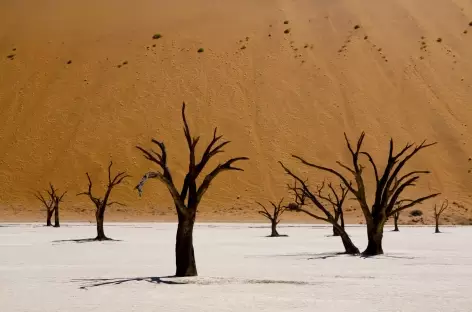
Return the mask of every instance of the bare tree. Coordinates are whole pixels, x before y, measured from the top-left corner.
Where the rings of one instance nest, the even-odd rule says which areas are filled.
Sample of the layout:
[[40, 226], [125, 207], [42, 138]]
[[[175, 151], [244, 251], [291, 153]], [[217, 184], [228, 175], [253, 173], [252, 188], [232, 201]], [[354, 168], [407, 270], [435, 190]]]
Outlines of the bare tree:
[[[280, 236], [277, 230], [277, 226], [280, 221], [280, 219], [281, 215], [285, 212], [286, 208], [286, 207], [282, 205], [283, 199], [283, 197], [278, 204], [275, 203], [271, 201], [270, 202], [273, 208], [273, 212], [271, 214], [262, 203], [256, 202], [262, 209], [257, 212], [270, 220], [271, 224], [271, 233], [270, 237], [278, 237]], [[287, 235], [282, 235], [285, 236]]]
[[[380, 172], [372, 156], [367, 152], [361, 151], [365, 133], [362, 132], [354, 149], [345, 133], [345, 138], [347, 146], [351, 155], [352, 165], [348, 166], [338, 161], [338, 165], [347, 171], [353, 176], [355, 182], [354, 186], [347, 177], [338, 171], [331, 168], [321, 166], [307, 161], [301, 157], [295, 155], [291, 155], [307, 166], [330, 173], [338, 177], [342, 182], [355, 197], [361, 208], [365, 218], [367, 226], [368, 245], [362, 255], [369, 256], [383, 254], [382, 242], [383, 236], [383, 229], [387, 219], [396, 213], [414, 206], [440, 194], [438, 193], [427, 195], [419, 198], [408, 200], [410, 202], [398, 208], [394, 207], [398, 199], [407, 188], [415, 186], [421, 175], [430, 173], [427, 171], [412, 171], [402, 175], [400, 173], [405, 164], [420, 151], [436, 144], [423, 142], [419, 145], [415, 146], [409, 143], [404, 146], [398, 153], [394, 153], [394, 146], [393, 139], [390, 140], [390, 147], [387, 162], [383, 172]], [[364, 181], [364, 166], [360, 164], [360, 155], [365, 156], [371, 165], [375, 175], [375, 190], [371, 191], [374, 196], [374, 202], [370, 206], [367, 200], [368, 196]]]
[[[50, 213], [54, 213], [54, 227], [60, 227], [59, 208], [59, 206], [67, 192], [67, 191], [61, 194], [58, 193], [58, 189], [55, 189], [53, 185], [50, 182], [49, 186], [49, 190], [47, 190], [50, 200], [52, 207], [52, 212]], [[49, 213], [48, 211], [48, 216], [49, 222], [50, 224], [50, 218]]]
[[394, 230], [392, 231], [397, 231], [398, 233], [399, 229], [398, 226], [398, 222], [400, 214], [400, 211], [397, 211], [393, 213], [394, 223]]
[[34, 194], [34, 196], [40, 201], [41, 201], [46, 209], [47, 215], [47, 222], [46, 226], [52, 226], [51, 220], [54, 210], [54, 202], [52, 198], [50, 196], [48, 190], [45, 192], [47, 192], [49, 197], [47, 200], [39, 191]]
[[[339, 193], [336, 189], [332, 184], [333, 183], [328, 183], [329, 191], [327, 195], [323, 193], [325, 186], [325, 182], [323, 182], [319, 188], [318, 186], [317, 193], [318, 197], [332, 206], [334, 214], [334, 218], [337, 225], [340, 220], [340, 226], [344, 229], [345, 225], [344, 218], [343, 206], [346, 199], [348, 193], [349, 193], [348, 189], [341, 184], [339, 186]], [[333, 236], [340, 236], [340, 233], [336, 226], [333, 226]]]
[[92, 193], [92, 182], [90, 176], [87, 171], [86, 175], [88, 180], [88, 191], [77, 194], [78, 195], [87, 195], [94, 204], [96, 209], [95, 211], [97, 231], [97, 235], [95, 239], [99, 241], [106, 240], [110, 239], [105, 235], [104, 230], [104, 215], [107, 207], [115, 204], [118, 205], [123, 206], [125, 205], [118, 202], [108, 202], [112, 189], [116, 186], [122, 183], [125, 178], [131, 177], [124, 172], [118, 172], [112, 179], [111, 169], [113, 164], [111, 160], [108, 169], [108, 181], [106, 190], [103, 198], [94, 196]]
[[158, 165], [161, 171], [155, 172], [149, 172], [145, 174], [136, 188], [141, 196], [144, 184], [149, 179], [157, 179], [166, 185], [169, 192], [173, 199], [178, 217], [178, 225], [176, 237], [175, 255], [176, 257], [176, 276], [197, 276], [197, 271], [195, 260], [193, 241], [193, 230], [198, 206], [203, 196], [216, 176], [225, 171], [243, 171], [243, 169], [232, 166], [236, 162], [249, 159], [245, 157], [232, 158], [223, 163], [218, 165], [211, 171], [207, 174], [199, 186], [197, 186], [197, 180], [200, 175], [212, 157], [223, 152], [223, 148], [231, 141], [222, 141], [222, 136], [217, 134], [217, 128], [214, 129], [213, 138], [206, 148], [199, 162], [197, 162], [195, 153], [196, 147], [200, 137], [192, 137], [186, 120], [185, 111], [185, 103], [182, 104], [182, 117], [184, 125], [184, 132], [189, 151], [189, 164], [188, 171], [184, 179], [183, 185], [179, 193], [173, 181], [172, 175], [167, 163], [167, 155], [166, 148], [163, 142], [152, 139], [152, 143], [156, 144], [161, 152], [157, 152], [152, 149], [145, 149], [139, 146], [136, 147], [143, 153], [145, 158]]
[[439, 229], [439, 220], [442, 213], [448, 208], [449, 204], [447, 199], [440, 205], [442, 206], [438, 208], [436, 204], [434, 206], [435, 224], [435, 233], [441, 233]]
[[[289, 210], [297, 212], [302, 212], [314, 218], [331, 224], [335, 228], [341, 239], [347, 254], [359, 254], [359, 249], [356, 247], [347, 233], [344, 227], [338, 224], [338, 220], [336, 220], [334, 215], [325, 206], [322, 202], [323, 199], [311, 192], [306, 182], [296, 175], [291, 170], [284, 166], [282, 162], [279, 162], [284, 169], [286, 173], [295, 179], [294, 185], [288, 187], [293, 193], [295, 198], [295, 202], [287, 206]], [[318, 212], [312, 212], [307, 209], [306, 201], [307, 197], [311, 201], [317, 211]], [[322, 188], [318, 188], [318, 192], [321, 192]], [[297, 181], [301, 185], [297, 186]], [[335, 207], [334, 211], [336, 211]]]

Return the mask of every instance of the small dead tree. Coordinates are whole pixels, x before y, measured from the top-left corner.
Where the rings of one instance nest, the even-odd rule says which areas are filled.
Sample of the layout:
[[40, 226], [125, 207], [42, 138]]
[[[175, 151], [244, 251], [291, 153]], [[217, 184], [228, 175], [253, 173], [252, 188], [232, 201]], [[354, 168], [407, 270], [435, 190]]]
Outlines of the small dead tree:
[[[291, 176], [295, 181], [293, 186], [289, 185], [289, 189], [293, 192], [295, 198], [295, 202], [287, 206], [289, 210], [297, 212], [302, 212], [314, 218], [331, 224], [341, 238], [346, 254], [359, 254], [359, 249], [356, 247], [347, 233], [344, 227], [338, 224], [338, 220], [336, 220], [334, 215], [325, 206], [322, 202], [323, 199], [314, 193], [310, 191], [306, 181], [304, 181], [290, 170], [284, 166], [282, 162], [279, 162], [287, 174]], [[307, 198], [311, 201], [314, 206], [321, 214], [314, 212], [308, 210], [305, 203]], [[318, 188], [318, 192], [321, 192], [322, 188]], [[296, 185], [298, 181], [301, 186]], [[335, 207], [334, 211], [336, 211]]]
[[[361, 151], [365, 133], [362, 132], [354, 149], [345, 133], [345, 140], [349, 151], [351, 155], [352, 165], [348, 166], [338, 161], [337, 164], [351, 174], [354, 178], [355, 184], [351, 183], [349, 178], [338, 171], [334, 169], [318, 165], [307, 161], [301, 157], [295, 155], [291, 155], [303, 164], [334, 175], [338, 177], [342, 182], [355, 197], [361, 207], [367, 226], [368, 245], [362, 254], [365, 256], [371, 256], [383, 254], [382, 242], [384, 226], [388, 218], [392, 216], [396, 213], [414, 206], [440, 194], [438, 193], [427, 195], [419, 198], [408, 200], [410, 202], [396, 209], [395, 204], [398, 199], [407, 188], [415, 186], [421, 175], [430, 173], [427, 171], [412, 171], [405, 174], [401, 175], [401, 171], [407, 162], [419, 152], [424, 149], [434, 145], [435, 143], [428, 144], [424, 141], [418, 146], [408, 143], [397, 153], [394, 152], [394, 143], [392, 138], [390, 141], [390, 146], [387, 161], [383, 173], [379, 171], [378, 167], [373, 158], [368, 152]], [[375, 201], [370, 205], [366, 199], [369, 198], [364, 181], [364, 167], [360, 162], [360, 156], [365, 156], [372, 167], [375, 177], [375, 188], [372, 192]]]
[[53, 206], [54, 214], [54, 218], [55, 220], [54, 227], [60, 227], [59, 214], [59, 208], [60, 202], [62, 202], [64, 196], [66, 195], [67, 191], [66, 191], [60, 195], [57, 194], [58, 190], [54, 188], [52, 184], [50, 184], [50, 196], [53, 200], [53, 202], [54, 208]]
[[394, 230], [392, 231], [397, 231], [398, 233], [399, 229], [398, 226], [398, 222], [400, 215], [400, 211], [396, 211], [396, 213], [395, 211], [393, 215], [394, 221]]
[[141, 196], [145, 182], [149, 179], [157, 179], [164, 183], [173, 199], [178, 218], [178, 225], [176, 237], [175, 255], [176, 257], [176, 276], [180, 277], [185, 276], [197, 276], [197, 271], [194, 252], [193, 241], [193, 230], [198, 206], [203, 196], [216, 176], [225, 171], [243, 171], [243, 169], [232, 165], [236, 162], [249, 159], [245, 157], [232, 158], [223, 163], [218, 165], [211, 171], [207, 174], [199, 186], [197, 186], [197, 180], [209, 161], [216, 155], [223, 152], [223, 148], [231, 142], [222, 140], [222, 136], [217, 134], [217, 128], [214, 129], [213, 138], [206, 148], [199, 162], [197, 162], [195, 153], [200, 137], [192, 137], [185, 115], [185, 103], [182, 104], [182, 117], [184, 125], [184, 132], [189, 151], [189, 164], [188, 171], [184, 179], [183, 185], [180, 191], [175, 186], [172, 175], [167, 163], [167, 154], [165, 144], [152, 138], [152, 143], [156, 144], [160, 151], [157, 152], [152, 149], [145, 149], [139, 146], [136, 147], [143, 153], [145, 158], [158, 165], [161, 171], [153, 172], [149, 172], [145, 174], [136, 188]]
[[434, 206], [435, 225], [435, 233], [441, 233], [439, 229], [439, 220], [442, 213], [448, 208], [449, 204], [447, 199], [441, 204], [442, 205], [438, 208], [436, 204]]
[[95, 211], [97, 231], [97, 235], [95, 239], [99, 241], [106, 240], [110, 239], [105, 235], [104, 230], [104, 217], [106, 209], [109, 206], [116, 204], [116, 205], [125, 206], [125, 205], [118, 202], [108, 202], [112, 190], [116, 186], [122, 183], [125, 178], [131, 177], [124, 172], [118, 172], [112, 179], [111, 169], [113, 164], [111, 160], [108, 169], [108, 181], [106, 190], [103, 198], [99, 197], [95, 197], [92, 193], [92, 182], [90, 176], [87, 171], [86, 175], [88, 180], [88, 191], [77, 194], [77, 196], [83, 195], [87, 195], [94, 204], [96, 209]]
[[278, 204], [275, 203], [271, 201], [270, 202], [273, 208], [273, 212], [271, 214], [266, 208], [264, 205], [259, 202], [255, 202], [263, 209], [258, 211], [258, 213], [270, 220], [271, 224], [271, 233], [270, 237], [278, 237], [280, 236], [277, 230], [277, 226], [280, 221], [280, 219], [281, 215], [285, 212], [286, 208], [286, 207], [282, 205], [283, 199], [283, 197]]
[[47, 215], [46, 226], [52, 226], [51, 220], [54, 210], [54, 202], [52, 198], [50, 197], [49, 192], [47, 189], [46, 193], [47, 192], [49, 197], [47, 200], [39, 191], [34, 194], [34, 196], [40, 201], [41, 201], [46, 209]]

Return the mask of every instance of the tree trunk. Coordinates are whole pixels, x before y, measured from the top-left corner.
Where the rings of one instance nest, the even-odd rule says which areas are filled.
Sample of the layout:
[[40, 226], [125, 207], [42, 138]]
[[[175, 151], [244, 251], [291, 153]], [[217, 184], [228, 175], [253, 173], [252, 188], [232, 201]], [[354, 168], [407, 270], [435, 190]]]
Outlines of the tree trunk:
[[333, 232], [335, 231], [340, 234], [336, 236], [340, 236], [345, 249], [345, 253], [348, 254], [355, 255], [360, 253], [359, 249], [355, 246], [350, 237], [344, 229], [344, 227], [342, 227], [336, 223], [333, 223]]
[[52, 222], [51, 221], [54, 210], [52, 209], [50, 210], [48, 210], [47, 213], [47, 226], [52, 226]]
[[277, 231], [276, 226], [277, 228], [277, 223], [275, 221], [271, 220], [271, 235], [269, 236], [274, 237], [278, 237], [279, 235], [279, 233]]
[[96, 213], [96, 217], [97, 235], [96, 240], [106, 240], [109, 239], [105, 236], [104, 231], [104, 213], [98, 212]]
[[337, 227], [333, 225], [333, 236], [340, 236], [341, 234]]
[[189, 216], [179, 215], [178, 227], [176, 237], [175, 255], [176, 257], [176, 277], [193, 276], [197, 276], [197, 270], [195, 260], [194, 250], [193, 245], [193, 229], [195, 220], [195, 216]]
[[392, 231], [399, 231], [398, 224], [398, 222], [399, 216], [394, 215], [394, 230]]
[[55, 222], [54, 227], [60, 227], [59, 216], [59, 206], [57, 205], [54, 210], [54, 214]]
[[341, 237], [345, 250], [346, 254], [356, 255], [360, 253], [359, 249], [356, 247], [350, 238], [348, 234], [344, 231], [338, 231], [340, 232], [339, 234]]
[[439, 218], [436, 217], [435, 228], [435, 233], [441, 233], [439, 230]]
[[361, 254], [364, 256], [372, 256], [379, 255], [383, 254], [382, 244], [383, 234], [383, 224], [380, 222], [376, 222], [372, 221], [368, 223], [367, 227], [368, 245], [364, 252]]

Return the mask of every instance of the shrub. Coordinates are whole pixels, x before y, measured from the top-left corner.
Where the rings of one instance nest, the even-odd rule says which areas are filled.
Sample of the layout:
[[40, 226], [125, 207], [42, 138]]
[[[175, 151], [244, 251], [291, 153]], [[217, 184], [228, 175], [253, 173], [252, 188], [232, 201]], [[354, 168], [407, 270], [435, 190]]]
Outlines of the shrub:
[[67, 63], [67, 64], [71, 64], [72, 62], [70, 59]]
[[420, 210], [418, 209], [414, 209], [416, 210], [412, 210], [409, 215], [412, 217], [418, 217], [423, 215], [423, 212]]
[[355, 25], [354, 28], [355, 30], [360, 28], [360, 25]]
[[289, 22], [290, 21], [286, 20], [285, 19], [284, 24], [289, 24]]
[[203, 53], [204, 51], [204, 49], [202, 48], [200, 48], [196, 51], [199, 53]]
[[163, 36], [159, 33], [155, 33], [157, 34], [154, 34], [152, 38], [155, 39], [159, 39]]
[[290, 29], [285, 29], [284, 32], [286, 34], [290, 33]]
[[439, 43], [443, 42], [442, 41], [442, 38], [438, 38], [436, 41]]

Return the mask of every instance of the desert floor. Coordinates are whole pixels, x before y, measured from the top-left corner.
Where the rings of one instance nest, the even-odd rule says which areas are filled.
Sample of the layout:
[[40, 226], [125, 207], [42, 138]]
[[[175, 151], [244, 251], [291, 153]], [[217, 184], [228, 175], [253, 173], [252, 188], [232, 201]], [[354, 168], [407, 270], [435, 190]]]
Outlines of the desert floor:
[[[176, 225], [164, 223], [119, 224], [112, 223], [106, 224], [107, 235], [120, 241], [78, 243], [70, 240], [94, 237], [95, 230], [92, 225], [81, 223], [64, 224], [60, 229], [47, 228], [38, 224], [1, 223], [0, 230], [0, 310], [9, 312], [102, 311], [285, 311], [419, 312], [458, 312], [469, 311], [472, 304], [472, 251], [468, 246], [472, 232], [472, 227], [442, 227], [443, 234], [433, 234], [432, 227], [402, 227], [398, 233], [386, 228], [384, 242], [385, 255], [371, 258], [336, 255], [343, 248], [340, 239], [331, 235], [329, 227], [292, 224], [281, 226], [279, 231], [289, 237], [267, 238], [269, 228], [256, 224], [223, 224], [201, 223], [195, 227], [195, 248], [199, 277], [191, 278], [169, 278], [174, 272], [174, 242]], [[364, 226], [350, 226], [348, 230], [356, 244], [362, 249], [366, 244]]]

